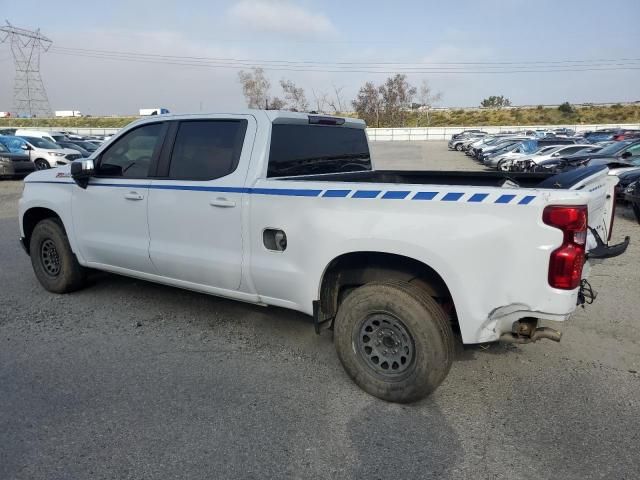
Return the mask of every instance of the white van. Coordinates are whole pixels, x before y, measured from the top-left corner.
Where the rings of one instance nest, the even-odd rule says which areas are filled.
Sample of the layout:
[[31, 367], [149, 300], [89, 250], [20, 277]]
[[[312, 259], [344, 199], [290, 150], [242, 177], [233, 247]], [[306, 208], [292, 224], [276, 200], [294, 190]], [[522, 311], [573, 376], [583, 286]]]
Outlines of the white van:
[[63, 141], [68, 139], [62, 132], [57, 132], [43, 131], [27, 129], [17, 129], [14, 135], [24, 137], [32, 137], [41, 138], [49, 141], [55, 143], [58, 141]]

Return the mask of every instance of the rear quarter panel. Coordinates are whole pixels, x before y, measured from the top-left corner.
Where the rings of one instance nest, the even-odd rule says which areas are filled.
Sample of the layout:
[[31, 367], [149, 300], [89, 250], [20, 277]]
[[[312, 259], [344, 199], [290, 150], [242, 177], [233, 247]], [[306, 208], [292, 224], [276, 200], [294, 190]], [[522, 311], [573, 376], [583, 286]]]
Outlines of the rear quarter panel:
[[[318, 299], [322, 276], [330, 261], [345, 253], [361, 251], [384, 252], [407, 256], [425, 263], [440, 274], [451, 290], [465, 343], [494, 340], [496, 334], [490, 318], [493, 311], [501, 307], [565, 316], [575, 309], [576, 291], [559, 291], [548, 286], [548, 260], [551, 251], [562, 243], [561, 231], [543, 224], [542, 211], [547, 204], [586, 204], [585, 193], [562, 190], [531, 190], [448, 186], [349, 184], [264, 179], [257, 182], [256, 189], [285, 189], [300, 190], [299, 194], [249, 194], [251, 231], [249, 248], [251, 275], [257, 292], [269, 303], [274, 299], [287, 299], [291, 307], [312, 314], [312, 300]], [[287, 233], [288, 245], [285, 252], [271, 252], [262, 245], [262, 230], [269, 227], [282, 229]], [[371, 198], [360, 198], [360, 191], [379, 191]], [[341, 190], [332, 194], [328, 190]]]

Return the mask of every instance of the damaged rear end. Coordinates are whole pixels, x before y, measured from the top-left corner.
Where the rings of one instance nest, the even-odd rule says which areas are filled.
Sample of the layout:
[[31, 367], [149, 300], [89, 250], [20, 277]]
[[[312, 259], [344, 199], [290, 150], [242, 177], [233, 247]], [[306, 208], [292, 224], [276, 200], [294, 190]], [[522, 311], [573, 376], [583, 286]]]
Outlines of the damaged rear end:
[[[593, 303], [597, 295], [587, 280], [591, 261], [615, 257], [625, 252], [630, 241], [628, 236], [620, 244], [610, 245], [615, 215], [615, 186], [618, 181], [617, 177], [608, 175], [607, 166], [596, 166], [564, 173], [545, 180], [540, 186], [541, 188], [560, 189], [581, 193], [584, 200], [584, 204], [554, 204], [553, 200], [543, 209], [542, 222], [547, 226], [557, 229], [561, 232], [561, 244], [550, 251], [547, 282], [552, 291], [566, 303], [568, 293], [575, 299], [572, 308], [560, 319], [556, 313], [551, 319], [547, 315], [533, 316], [524, 316], [512, 322], [510, 331], [505, 331], [500, 335], [500, 340], [518, 343], [528, 343], [543, 339], [560, 341], [561, 333], [555, 329], [539, 326], [540, 319], [565, 320], [574, 311], [576, 306]], [[506, 327], [505, 321], [514, 320], [507, 315], [499, 323]]]

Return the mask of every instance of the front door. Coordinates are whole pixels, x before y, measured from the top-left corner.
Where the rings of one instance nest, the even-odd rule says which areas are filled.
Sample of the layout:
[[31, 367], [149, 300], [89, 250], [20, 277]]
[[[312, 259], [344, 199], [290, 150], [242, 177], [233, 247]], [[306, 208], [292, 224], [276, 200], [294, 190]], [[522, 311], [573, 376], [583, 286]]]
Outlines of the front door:
[[140, 126], [129, 131], [119, 138], [96, 159], [96, 176], [92, 177], [87, 189], [73, 188], [72, 211], [75, 234], [82, 254], [88, 263], [109, 266], [145, 273], [156, 273], [149, 256], [149, 234], [147, 214], [150, 178], [150, 170], [155, 167], [166, 129], [166, 124], [154, 123]]
[[243, 253], [242, 226], [242, 199], [255, 131], [255, 120], [252, 116], [238, 115], [204, 120], [184, 120], [172, 125], [159, 166], [158, 176], [165, 175], [162, 179], [154, 178], [150, 186], [149, 204], [150, 256], [159, 273], [166, 277], [195, 284], [229, 290], [237, 290], [241, 284]]

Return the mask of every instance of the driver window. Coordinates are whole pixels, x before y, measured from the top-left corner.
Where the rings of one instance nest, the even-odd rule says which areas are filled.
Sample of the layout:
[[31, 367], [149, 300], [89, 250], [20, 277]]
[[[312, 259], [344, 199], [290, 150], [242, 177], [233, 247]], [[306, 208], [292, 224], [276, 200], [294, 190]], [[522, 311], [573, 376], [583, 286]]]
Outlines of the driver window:
[[147, 178], [150, 164], [155, 151], [159, 148], [164, 126], [160, 122], [140, 127], [126, 134], [106, 150], [101, 156], [97, 172], [98, 175], [128, 178]]

